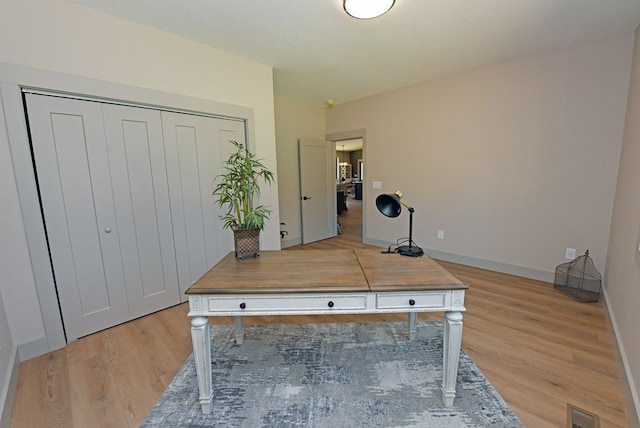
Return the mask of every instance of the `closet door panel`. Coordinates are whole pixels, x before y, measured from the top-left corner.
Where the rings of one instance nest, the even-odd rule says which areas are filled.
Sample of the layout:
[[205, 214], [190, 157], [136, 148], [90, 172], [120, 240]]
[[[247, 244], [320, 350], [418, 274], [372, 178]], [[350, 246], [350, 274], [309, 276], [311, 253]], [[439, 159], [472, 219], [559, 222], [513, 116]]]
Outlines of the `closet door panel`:
[[131, 319], [180, 303], [179, 299], [168, 190], [160, 112], [155, 110], [104, 104], [103, 108], [118, 223], [122, 257]]
[[35, 95], [26, 95], [34, 156], [53, 268], [68, 341], [119, 323], [129, 314], [120, 255], [116, 220], [100, 104], [90, 102]]
[[[209, 173], [211, 178], [208, 181], [210, 186], [209, 194], [211, 194], [216, 184], [216, 176], [224, 172], [224, 163], [228, 158], [231, 153], [235, 152], [235, 148], [229, 141], [234, 141], [246, 144], [246, 138], [244, 128], [244, 122], [219, 119], [212, 119], [212, 123], [217, 144], [211, 147], [208, 159], [210, 167]], [[233, 235], [232, 231], [228, 229], [223, 229], [223, 223], [219, 220], [225, 213], [227, 209], [219, 207], [215, 202], [215, 222], [213, 222], [216, 248], [217, 252], [220, 257], [224, 257], [228, 252], [234, 250]], [[213, 265], [220, 260], [216, 260]]]
[[197, 121], [190, 120], [190, 115], [185, 118], [178, 114], [162, 112], [162, 116], [167, 156], [167, 170], [169, 177], [169, 183], [173, 222], [173, 227], [180, 292], [182, 299], [187, 299], [183, 292], [208, 270], [205, 226], [198, 168], [198, 139], [208, 139], [207, 129], [198, 125]]
[[213, 266], [229, 252], [233, 250], [233, 235], [231, 231], [223, 229], [223, 223], [220, 218], [225, 214], [225, 208], [219, 206], [213, 193], [216, 183], [216, 177], [224, 172], [224, 163], [234, 148], [228, 141], [240, 138], [239, 142], [244, 142], [244, 135], [238, 136], [235, 132], [225, 131], [225, 129], [233, 129], [236, 124], [242, 126], [242, 122], [213, 118], [206, 118], [206, 123], [210, 137], [207, 141], [201, 141], [199, 147], [199, 173], [201, 185], [200, 197], [205, 203], [204, 219], [207, 230], [207, 264], [209, 268]]
[[167, 155], [167, 167], [169, 178], [175, 242], [181, 294], [185, 301], [184, 291], [205, 273], [233, 248], [232, 243], [231, 232], [222, 228], [221, 216], [222, 212], [212, 195], [215, 177], [223, 172], [223, 162], [230, 150], [230, 144], [223, 145], [220, 141], [232, 136], [240, 141], [244, 142], [244, 126], [242, 122], [184, 114], [163, 112], [162, 117]]

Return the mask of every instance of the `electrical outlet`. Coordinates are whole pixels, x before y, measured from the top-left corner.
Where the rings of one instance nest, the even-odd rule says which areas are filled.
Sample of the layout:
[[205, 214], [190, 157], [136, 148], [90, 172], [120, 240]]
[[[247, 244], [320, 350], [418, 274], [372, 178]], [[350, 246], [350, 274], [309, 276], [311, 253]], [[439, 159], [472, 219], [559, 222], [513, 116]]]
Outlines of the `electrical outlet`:
[[373, 181], [372, 184], [372, 188], [375, 189], [380, 189], [382, 188], [382, 184], [381, 181]]
[[565, 255], [565, 259], [570, 259], [572, 260], [576, 258], [576, 249], [572, 248], [566, 248]]
[[445, 239], [444, 238], [444, 231], [442, 230], [438, 230], [437, 233], [437, 238], [441, 240]]

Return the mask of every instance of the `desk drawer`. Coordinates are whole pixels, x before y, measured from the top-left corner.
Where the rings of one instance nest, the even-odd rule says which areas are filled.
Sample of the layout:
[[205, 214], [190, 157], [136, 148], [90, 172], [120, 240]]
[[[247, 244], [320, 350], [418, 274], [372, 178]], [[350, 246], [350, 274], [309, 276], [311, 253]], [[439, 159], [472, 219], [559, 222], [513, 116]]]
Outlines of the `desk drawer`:
[[417, 293], [390, 293], [378, 294], [376, 297], [376, 309], [405, 309], [409, 310], [413, 309], [436, 308], [441, 308], [445, 307], [446, 297], [446, 292]]
[[348, 295], [332, 296], [328, 295], [270, 296], [258, 296], [254, 295], [240, 296], [217, 296], [208, 298], [208, 312], [234, 312], [250, 314], [253, 312], [265, 313], [266, 312], [296, 312], [300, 311], [319, 312], [326, 312], [334, 310], [338, 311], [343, 310], [364, 310], [366, 307], [366, 296], [362, 294]]

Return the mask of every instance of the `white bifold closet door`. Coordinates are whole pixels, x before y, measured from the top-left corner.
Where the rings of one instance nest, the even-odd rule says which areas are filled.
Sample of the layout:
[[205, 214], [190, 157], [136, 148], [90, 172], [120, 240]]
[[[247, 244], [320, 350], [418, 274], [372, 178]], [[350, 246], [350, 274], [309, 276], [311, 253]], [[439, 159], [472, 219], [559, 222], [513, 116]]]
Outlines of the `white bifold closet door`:
[[129, 308], [131, 318], [136, 318], [178, 303], [177, 275], [164, 147], [160, 113], [156, 110], [104, 104], [103, 113], [108, 150], [112, 185], [114, 190], [114, 199]]
[[46, 96], [27, 94], [26, 98], [35, 163], [52, 263], [67, 339], [71, 340], [178, 303], [179, 299], [161, 121], [158, 111]]
[[218, 118], [44, 95], [25, 94], [36, 172], [52, 264], [63, 321], [68, 341], [179, 303], [187, 299], [183, 292], [233, 248], [231, 231], [222, 229], [221, 212], [212, 195], [215, 177], [223, 172], [223, 163], [232, 149], [231, 140], [246, 143], [244, 121]]
[[101, 104], [81, 101], [26, 95], [34, 156], [49, 247], [67, 338], [71, 340], [117, 323], [129, 317], [129, 310], [114, 200]]
[[224, 171], [224, 162], [234, 149], [230, 141], [245, 142], [245, 130], [243, 121], [207, 117], [167, 112], [162, 112], [169, 179], [174, 231], [174, 235], [181, 297], [186, 300], [185, 290], [203, 275], [233, 248], [233, 240], [231, 232], [222, 228], [221, 216], [224, 212], [217, 204], [212, 193], [215, 186], [215, 178]]

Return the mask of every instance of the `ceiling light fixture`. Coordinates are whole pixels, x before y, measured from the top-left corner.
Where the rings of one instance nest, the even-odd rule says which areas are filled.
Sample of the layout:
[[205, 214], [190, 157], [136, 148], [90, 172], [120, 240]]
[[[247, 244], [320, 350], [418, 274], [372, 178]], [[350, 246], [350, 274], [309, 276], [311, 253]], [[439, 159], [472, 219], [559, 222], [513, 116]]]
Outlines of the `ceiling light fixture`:
[[344, 0], [343, 6], [345, 11], [352, 17], [360, 19], [371, 19], [382, 15], [391, 9], [394, 4], [395, 0]]

